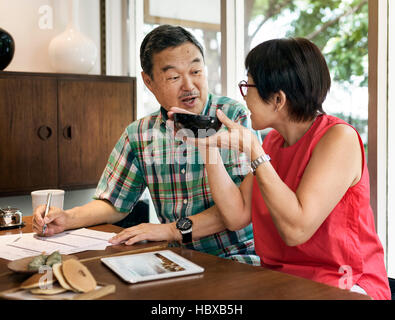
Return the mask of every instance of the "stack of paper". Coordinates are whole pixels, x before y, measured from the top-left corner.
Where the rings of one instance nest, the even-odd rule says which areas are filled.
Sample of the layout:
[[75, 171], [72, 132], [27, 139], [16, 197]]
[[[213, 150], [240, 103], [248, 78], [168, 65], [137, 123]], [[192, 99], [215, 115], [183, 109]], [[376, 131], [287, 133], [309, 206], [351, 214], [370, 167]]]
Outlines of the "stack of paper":
[[104, 250], [108, 246], [112, 244], [107, 241], [116, 234], [83, 228], [80, 229], [68, 231], [49, 237], [40, 237], [34, 233], [27, 233], [21, 234], [0, 236], [0, 258], [12, 260], [38, 255], [44, 252], [50, 254], [55, 251], [58, 251], [62, 254], [71, 254], [88, 250]]

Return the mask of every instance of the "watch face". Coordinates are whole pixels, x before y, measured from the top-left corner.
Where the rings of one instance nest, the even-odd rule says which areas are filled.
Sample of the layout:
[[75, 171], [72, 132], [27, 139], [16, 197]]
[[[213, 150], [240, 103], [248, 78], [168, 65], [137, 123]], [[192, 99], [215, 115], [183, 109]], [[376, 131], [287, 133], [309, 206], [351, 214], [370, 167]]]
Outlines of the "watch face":
[[182, 218], [178, 220], [176, 224], [177, 229], [182, 230], [180, 231], [185, 231], [191, 228], [192, 226], [192, 221], [188, 218]]

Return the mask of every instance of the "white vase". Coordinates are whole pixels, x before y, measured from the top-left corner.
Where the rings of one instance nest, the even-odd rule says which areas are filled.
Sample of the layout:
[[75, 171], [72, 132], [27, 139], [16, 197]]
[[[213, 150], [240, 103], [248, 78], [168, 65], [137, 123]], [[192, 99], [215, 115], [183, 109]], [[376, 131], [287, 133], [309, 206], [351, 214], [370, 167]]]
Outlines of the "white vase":
[[88, 73], [94, 66], [97, 60], [98, 51], [94, 42], [90, 39], [80, 32], [78, 17], [79, 4], [78, 0], [68, 0], [69, 22], [64, 32], [52, 39], [49, 45], [49, 54], [51, 65], [56, 72], [67, 73]]

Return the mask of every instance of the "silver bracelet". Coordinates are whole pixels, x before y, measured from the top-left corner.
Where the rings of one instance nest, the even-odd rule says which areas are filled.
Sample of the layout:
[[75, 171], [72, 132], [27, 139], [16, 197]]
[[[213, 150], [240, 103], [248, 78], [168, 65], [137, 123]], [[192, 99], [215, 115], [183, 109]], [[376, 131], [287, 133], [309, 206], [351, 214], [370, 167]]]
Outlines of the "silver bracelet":
[[256, 170], [258, 166], [265, 162], [267, 162], [271, 160], [270, 156], [266, 154], [263, 154], [256, 159], [252, 161], [251, 162], [251, 170], [254, 176], [255, 174], [256, 176]]

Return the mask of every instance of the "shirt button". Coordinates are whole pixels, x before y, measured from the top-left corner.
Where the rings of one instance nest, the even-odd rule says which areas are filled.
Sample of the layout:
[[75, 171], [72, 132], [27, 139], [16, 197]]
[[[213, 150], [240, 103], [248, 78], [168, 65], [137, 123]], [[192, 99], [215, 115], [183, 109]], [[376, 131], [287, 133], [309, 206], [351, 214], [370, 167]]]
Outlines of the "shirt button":
[[184, 204], [187, 204], [188, 202], [187, 198], [186, 200], [185, 198], [183, 201]]
[[181, 171], [182, 174], [185, 174], [186, 170], [183, 168]]

